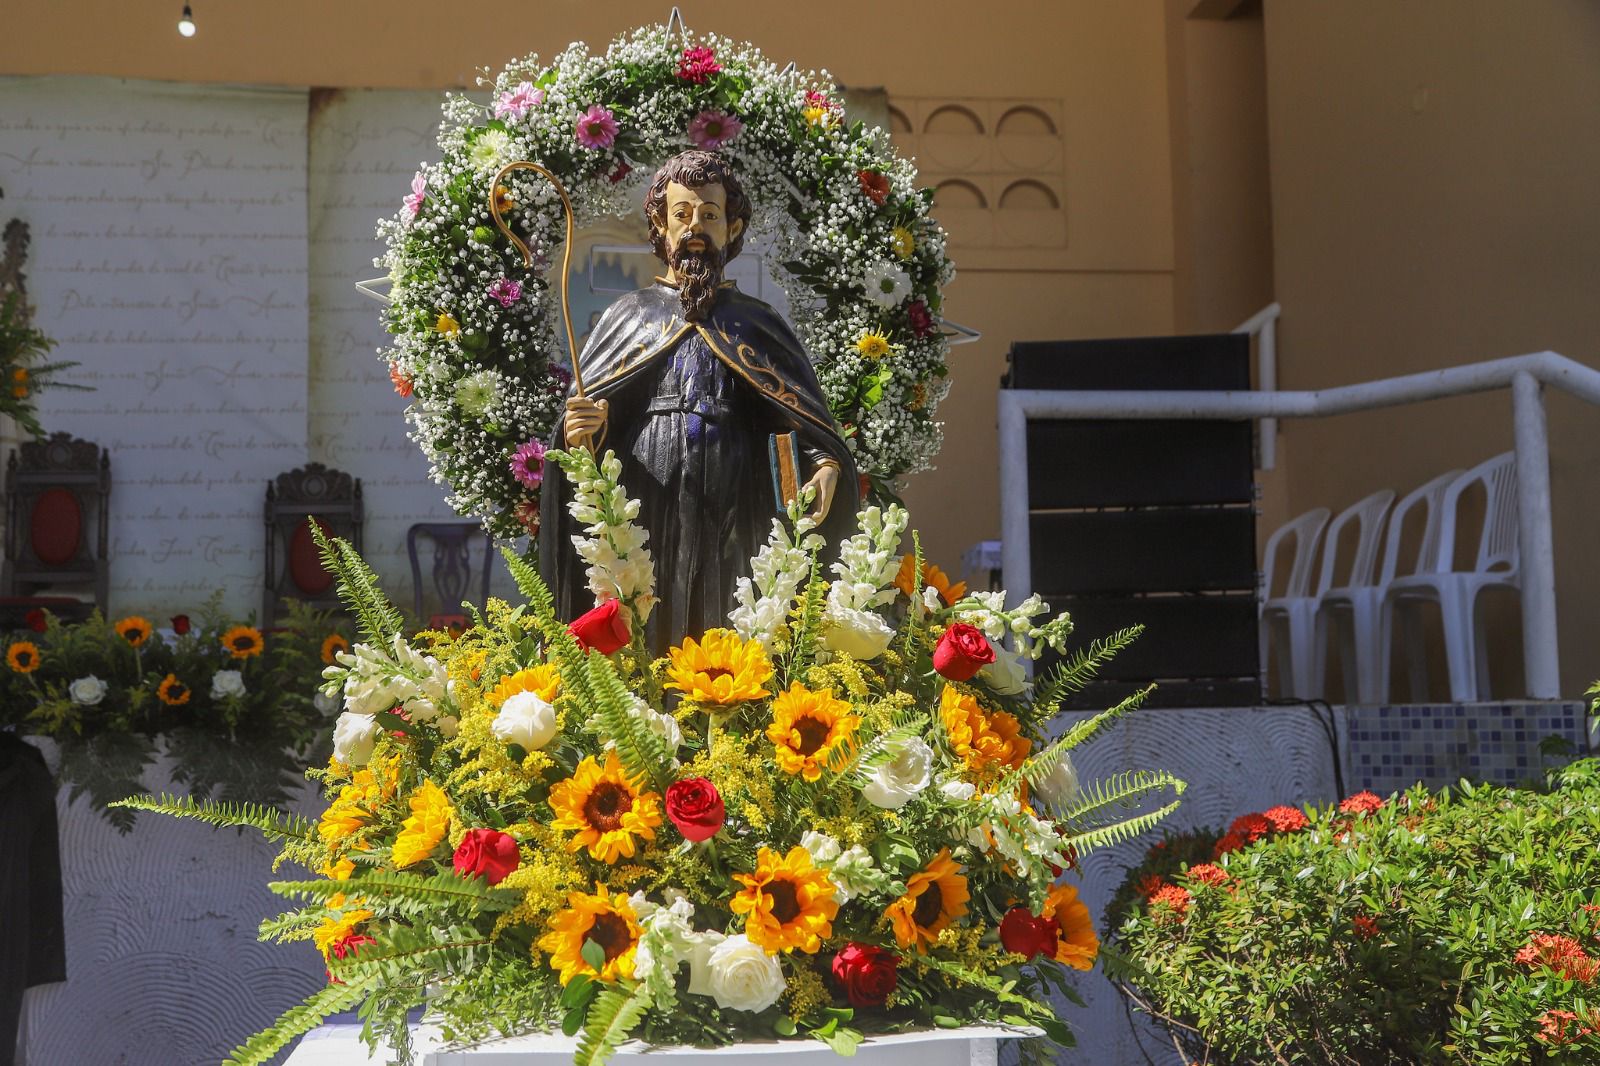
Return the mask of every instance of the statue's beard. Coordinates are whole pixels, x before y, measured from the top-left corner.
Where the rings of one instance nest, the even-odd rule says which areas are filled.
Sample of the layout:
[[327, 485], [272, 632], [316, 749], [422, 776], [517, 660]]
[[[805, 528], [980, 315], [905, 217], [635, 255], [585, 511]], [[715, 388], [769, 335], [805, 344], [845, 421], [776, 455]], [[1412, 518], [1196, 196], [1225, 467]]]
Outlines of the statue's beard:
[[679, 294], [685, 319], [690, 322], [702, 321], [708, 317], [714, 304], [723, 278], [724, 252], [710, 238], [701, 238], [705, 244], [703, 250], [695, 251], [687, 248], [687, 241], [681, 242], [674, 251], [671, 262], [679, 284]]

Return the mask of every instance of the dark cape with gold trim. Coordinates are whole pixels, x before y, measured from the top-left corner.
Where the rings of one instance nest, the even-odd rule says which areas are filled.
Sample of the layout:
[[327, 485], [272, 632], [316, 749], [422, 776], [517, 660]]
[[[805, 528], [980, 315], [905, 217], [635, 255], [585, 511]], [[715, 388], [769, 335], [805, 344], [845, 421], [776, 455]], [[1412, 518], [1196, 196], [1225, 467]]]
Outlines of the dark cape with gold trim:
[[[607, 435], [599, 451], [614, 450], [623, 463], [622, 485], [642, 505], [639, 521], [648, 531], [659, 599], [646, 630], [649, 647], [658, 655], [682, 639], [727, 624], [739, 578], [749, 575], [749, 561], [769, 537], [772, 519], [780, 515], [772, 483], [767, 442], [774, 433], [793, 432], [800, 446], [803, 482], [826, 456], [840, 466], [840, 480], [822, 532], [832, 551], [854, 531], [859, 498], [856, 467], [830, 413], [809, 359], [790, 328], [774, 309], [726, 282], [709, 317], [700, 323], [686, 323], [676, 289], [660, 282], [620, 298], [600, 318], [583, 349], [579, 363], [587, 397], [609, 401]], [[546, 462], [541, 503], [540, 570], [555, 595], [558, 616], [568, 621], [594, 606], [585, 568], [571, 541], [581, 531], [568, 511], [571, 489], [556, 463]], [[558, 423], [554, 446], [565, 446]]]

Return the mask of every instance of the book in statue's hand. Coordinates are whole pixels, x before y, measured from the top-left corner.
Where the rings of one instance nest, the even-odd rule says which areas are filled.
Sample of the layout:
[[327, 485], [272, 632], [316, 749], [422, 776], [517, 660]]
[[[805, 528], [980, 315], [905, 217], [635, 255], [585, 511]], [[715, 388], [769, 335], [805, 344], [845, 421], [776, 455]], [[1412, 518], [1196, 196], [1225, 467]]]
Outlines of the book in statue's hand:
[[798, 443], [794, 432], [772, 434], [769, 440], [769, 452], [772, 477], [777, 509], [780, 514], [786, 514], [789, 504], [796, 499], [803, 484], [800, 474], [800, 457]]

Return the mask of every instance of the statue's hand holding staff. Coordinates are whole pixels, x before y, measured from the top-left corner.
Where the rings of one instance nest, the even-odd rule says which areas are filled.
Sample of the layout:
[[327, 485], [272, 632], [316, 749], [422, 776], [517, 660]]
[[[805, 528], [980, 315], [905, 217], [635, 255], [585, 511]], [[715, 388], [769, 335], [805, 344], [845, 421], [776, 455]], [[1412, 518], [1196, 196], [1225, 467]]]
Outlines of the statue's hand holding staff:
[[822, 463], [802, 488], [802, 492], [812, 489], [815, 493], [812, 509], [808, 513], [808, 517], [819, 523], [825, 519], [831, 507], [839, 478], [839, 467], [830, 463]]
[[593, 400], [582, 397], [572, 397], [567, 400], [563, 424], [563, 435], [567, 446], [576, 448], [587, 447], [592, 451], [596, 450], [600, 442], [604, 440], [608, 411], [607, 399]]

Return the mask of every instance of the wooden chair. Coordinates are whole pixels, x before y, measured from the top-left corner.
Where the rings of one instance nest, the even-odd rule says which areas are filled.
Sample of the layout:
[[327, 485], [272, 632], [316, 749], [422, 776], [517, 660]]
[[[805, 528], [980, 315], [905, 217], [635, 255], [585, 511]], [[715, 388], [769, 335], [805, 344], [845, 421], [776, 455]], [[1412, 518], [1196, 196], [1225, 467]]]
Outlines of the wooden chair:
[[[407, 546], [411, 568], [414, 594], [414, 614], [419, 621], [426, 618], [429, 629], [465, 628], [470, 622], [468, 616], [458, 610], [473, 584], [473, 544], [481, 535], [483, 551], [478, 567], [479, 594], [472, 602], [481, 609], [487, 602], [494, 556], [493, 540], [477, 521], [457, 522], [425, 522], [412, 525], [407, 532]], [[424, 615], [425, 585], [418, 544], [422, 537], [432, 542], [431, 588], [439, 596], [439, 614]]]
[[317, 462], [305, 466], [281, 474], [267, 485], [264, 514], [266, 530], [265, 569], [261, 625], [270, 629], [283, 599], [295, 599], [320, 609], [342, 610], [334, 575], [324, 568], [312, 532], [313, 520], [326, 535], [346, 538], [360, 552], [364, 513], [361, 481]]
[[0, 627], [19, 627], [30, 611], [43, 608], [66, 620], [85, 620], [95, 607], [105, 610], [109, 586], [108, 509], [111, 482], [108, 451], [95, 444], [58, 431], [46, 439], [23, 442], [7, 463], [5, 490], [7, 508], [4, 563], [0, 570]]

